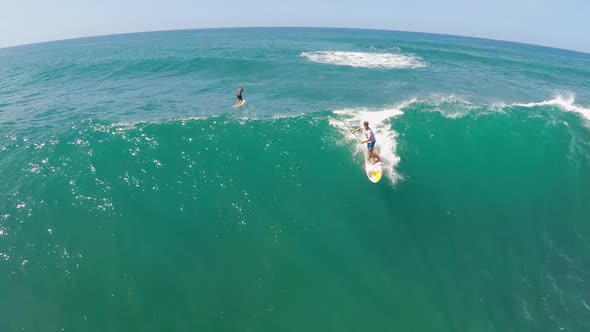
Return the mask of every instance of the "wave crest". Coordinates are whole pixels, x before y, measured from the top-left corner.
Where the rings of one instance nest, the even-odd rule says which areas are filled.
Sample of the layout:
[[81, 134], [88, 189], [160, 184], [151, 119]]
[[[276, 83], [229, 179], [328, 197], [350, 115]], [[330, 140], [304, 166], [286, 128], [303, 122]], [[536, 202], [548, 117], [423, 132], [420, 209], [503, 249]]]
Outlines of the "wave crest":
[[590, 120], [590, 109], [575, 105], [575, 97], [573, 94], [568, 96], [557, 96], [552, 99], [540, 102], [524, 103], [516, 103], [509, 105], [511, 106], [524, 107], [529, 108], [541, 106], [552, 106], [557, 107], [565, 111], [578, 113], [588, 120]]

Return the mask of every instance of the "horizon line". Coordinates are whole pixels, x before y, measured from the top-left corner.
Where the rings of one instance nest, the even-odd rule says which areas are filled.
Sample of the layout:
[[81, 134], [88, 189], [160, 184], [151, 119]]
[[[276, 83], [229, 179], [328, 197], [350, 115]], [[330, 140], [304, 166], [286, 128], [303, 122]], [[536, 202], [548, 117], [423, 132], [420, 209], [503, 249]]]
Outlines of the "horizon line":
[[134, 31], [128, 32], [121, 32], [75, 37], [70, 37], [59, 39], [4, 46], [0, 47], [1, 50], [52, 43], [72, 41], [105, 37], [164, 32], [190, 31], [201, 30], [246, 29], [323, 29], [346, 30], [354, 30], [377, 31], [391, 32], [410, 33], [442, 36], [466, 38], [490, 41], [517, 44], [577, 53], [585, 55], [590, 55], [590, 51], [584, 51], [552, 46], [536, 44], [525, 42], [510, 40], [497, 39], [493, 38], [476, 36], [441, 33], [418, 31], [377, 28], [348, 27], [326, 26], [324, 27], [320, 26], [225, 26], [221, 27], [184, 28], [176, 28], [157, 30]]

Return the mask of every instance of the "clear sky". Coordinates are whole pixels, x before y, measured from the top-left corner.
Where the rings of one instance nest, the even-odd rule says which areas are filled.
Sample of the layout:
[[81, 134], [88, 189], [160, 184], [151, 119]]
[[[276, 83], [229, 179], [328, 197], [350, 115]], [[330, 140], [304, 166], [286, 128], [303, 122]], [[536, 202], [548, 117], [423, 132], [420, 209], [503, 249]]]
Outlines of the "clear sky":
[[69, 38], [129, 32], [216, 27], [277, 26], [303, 26], [369, 28], [438, 33], [472, 36], [529, 43], [590, 52], [590, 0], [367, 0], [343, 1], [322, 0], [93, 0], [0, 0], [0, 47]]

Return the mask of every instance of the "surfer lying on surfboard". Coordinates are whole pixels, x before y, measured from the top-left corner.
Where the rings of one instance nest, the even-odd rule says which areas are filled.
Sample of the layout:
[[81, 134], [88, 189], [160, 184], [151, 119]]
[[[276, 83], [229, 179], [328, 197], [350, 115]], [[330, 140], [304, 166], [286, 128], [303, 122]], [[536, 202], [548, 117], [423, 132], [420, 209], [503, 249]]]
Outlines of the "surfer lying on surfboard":
[[363, 130], [366, 138], [366, 140], [360, 142], [360, 144], [368, 143], [367, 144], [368, 154], [368, 158], [371, 162], [375, 163], [377, 159], [378, 162], [378, 158], [376, 155], [373, 151], [376, 140], [374, 134], [372, 130], [369, 126], [369, 122], [368, 121], [364, 121], [363, 126], [365, 127], [359, 128], [357, 129], [352, 131], [353, 134], [361, 130]]

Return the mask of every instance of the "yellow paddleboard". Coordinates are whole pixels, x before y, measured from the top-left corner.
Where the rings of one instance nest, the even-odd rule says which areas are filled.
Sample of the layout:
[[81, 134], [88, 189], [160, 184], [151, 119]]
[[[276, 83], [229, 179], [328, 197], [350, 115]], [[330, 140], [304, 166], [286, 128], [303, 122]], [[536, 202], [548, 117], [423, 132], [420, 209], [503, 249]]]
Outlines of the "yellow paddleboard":
[[376, 152], [375, 150], [374, 153], [377, 157], [372, 160], [368, 160], [368, 158], [365, 158], [365, 169], [367, 176], [371, 182], [376, 183], [377, 183], [381, 180], [383, 171], [383, 164], [380, 158]]

